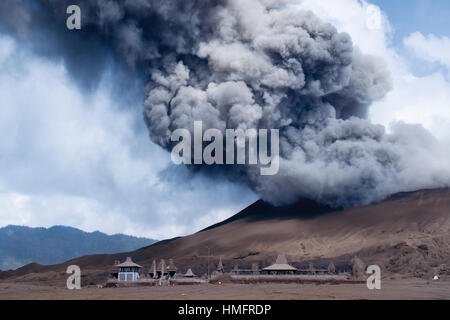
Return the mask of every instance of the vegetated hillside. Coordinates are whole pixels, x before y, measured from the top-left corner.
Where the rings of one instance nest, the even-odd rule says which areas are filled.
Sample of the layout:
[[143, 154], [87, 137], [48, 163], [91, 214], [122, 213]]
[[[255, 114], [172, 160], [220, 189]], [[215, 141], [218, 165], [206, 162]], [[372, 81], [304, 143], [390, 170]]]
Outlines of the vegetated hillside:
[[153, 243], [157, 241], [150, 239], [140, 238], [119, 234], [110, 236], [97, 231], [90, 233], [71, 227], [60, 226], [56, 226], [49, 228], [33, 228], [21, 226], [13, 226], [11, 225], [0, 229], [0, 270], [16, 269], [32, 262], [47, 265], [60, 263], [76, 257], [92, 254], [109, 253], [115, 253], [135, 250]]

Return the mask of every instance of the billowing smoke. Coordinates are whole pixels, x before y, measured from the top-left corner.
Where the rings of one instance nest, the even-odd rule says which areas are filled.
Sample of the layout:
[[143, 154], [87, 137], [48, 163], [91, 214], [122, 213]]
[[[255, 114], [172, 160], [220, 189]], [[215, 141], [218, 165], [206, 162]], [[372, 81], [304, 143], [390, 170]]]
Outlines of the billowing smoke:
[[[370, 103], [384, 97], [392, 86], [386, 65], [380, 59], [363, 54], [355, 47], [347, 34], [338, 32], [332, 25], [323, 22], [309, 12], [302, 12], [288, 7], [285, 1], [259, 0], [88, 0], [76, 1], [82, 11], [82, 30], [75, 32], [64, 30], [66, 8], [75, 1], [57, 0], [19, 1], [5, 0], [0, 3], [0, 23], [6, 31], [23, 34], [37, 25], [67, 42], [74, 41], [87, 52], [93, 47], [110, 50], [133, 70], [145, 68], [148, 82], [145, 89], [144, 117], [153, 141], [170, 151], [173, 146], [169, 136], [178, 128], [192, 129], [194, 121], [201, 120], [205, 129], [280, 129], [280, 170], [276, 176], [261, 176], [258, 167], [241, 165], [231, 168], [202, 167], [202, 170], [226, 170], [232, 178], [242, 179], [264, 199], [278, 205], [288, 204], [303, 198], [309, 198], [332, 206], [346, 206], [371, 202], [400, 191], [447, 186], [450, 180], [449, 169], [434, 138], [422, 128], [398, 123], [388, 135], [382, 126], [374, 125], [365, 119]], [[78, 60], [80, 49], [71, 43], [61, 47], [53, 43], [55, 51], [64, 58], [69, 66]], [[48, 25], [59, 25], [60, 32]]]

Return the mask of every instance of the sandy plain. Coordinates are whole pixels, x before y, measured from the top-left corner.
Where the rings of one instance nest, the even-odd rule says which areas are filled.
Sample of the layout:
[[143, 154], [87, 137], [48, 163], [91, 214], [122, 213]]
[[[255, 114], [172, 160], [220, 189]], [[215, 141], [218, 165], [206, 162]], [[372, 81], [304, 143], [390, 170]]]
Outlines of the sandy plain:
[[23, 300], [45, 300], [49, 299], [76, 300], [181, 300], [228, 300], [232, 299], [241, 300], [302, 300], [319, 299], [344, 300], [417, 299], [442, 299], [446, 300], [450, 299], [450, 281], [428, 281], [417, 279], [405, 279], [391, 280], [387, 279], [382, 281], [382, 290], [369, 290], [365, 284], [274, 284], [270, 283], [256, 284], [235, 284], [231, 283], [221, 284], [181, 285], [170, 287], [135, 287], [113, 288], [99, 288], [95, 286], [89, 286], [83, 287], [79, 290], [69, 290], [62, 285], [52, 286], [29, 283], [8, 282], [4, 281], [0, 282], [0, 300], [18, 299]]

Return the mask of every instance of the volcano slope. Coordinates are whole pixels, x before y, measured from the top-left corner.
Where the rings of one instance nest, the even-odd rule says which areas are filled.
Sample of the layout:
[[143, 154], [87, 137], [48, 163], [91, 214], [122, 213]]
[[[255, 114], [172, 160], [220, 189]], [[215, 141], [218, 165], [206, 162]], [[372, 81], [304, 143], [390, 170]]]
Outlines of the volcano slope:
[[109, 255], [95, 255], [85, 256], [56, 265], [46, 266], [30, 264], [19, 269], [0, 273], [0, 281], [35, 282], [47, 284], [65, 283], [67, 276], [65, 272], [68, 265], [75, 264], [81, 267], [84, 285], [104, 282], [112, 270], [115, 260], [123, 261], [127, 256], [131, 256], [134, 261], [144, 266], [144, 272], [148, 271], [153, 260], [172, 258], [181, 272], [185, 272], [186, 268], [191, 267], [196, 274], [200, 275], [206, 273], [208, 246], [211, 251], [211, 270], [215, 267], [217, 260], [221, 257], [228, 272], [236, 263], [241, 268], [250, 268], [252, 263], [257, 262], [262, 266], [272, 262], [278, 253], [285, 253], [292, 264], [299, 267], [306, 266], [311, 262], [317, 267], [326, 267], [330, 261], [334, 262], [339, 271], [349, 270], [349, 264], [352, 257], [357, 256], [367, 264], [378, 264], [382, 269], [383, 277], [416, 277], [429, 279], [436, 273], [445, 278], [450, 276], [450, 189], [440, 189], [398, 194], [380, 203], [362, 207], [339, 210], [322, 207], [310, 201], [303, 201], [293, 206], [282, 208], [276, 208], [262, 201], [258, 201], [229, 219], [191, 235], [162, 241], [136, 251]]

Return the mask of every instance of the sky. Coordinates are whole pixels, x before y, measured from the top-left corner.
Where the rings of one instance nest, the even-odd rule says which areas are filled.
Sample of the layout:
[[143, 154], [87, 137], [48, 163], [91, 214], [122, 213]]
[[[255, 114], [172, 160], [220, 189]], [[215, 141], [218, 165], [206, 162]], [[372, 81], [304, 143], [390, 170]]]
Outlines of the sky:
[[448, 14], [450, 11], [450, 2], [443, 0], [414, 0], [406, 1], [402, 0], [398, 1], [384, 0], [372, 0], [371, 3], [380, 7], [387, 15], [396, 32], [395, 33], [394, 38], [398, 41], [412, 33], [420, 30], [423, 33], [432, 33], [438, 36], [447, 36], [450, 31], [450, 27], [448, 21]]
[[[192, 174], [186, 168], [171, 164], [170, 154], [150, 141], [142, 116], [142, 83], [131, 74], [121, 75], [127, 79], [127, 88], [114, 87], [111, 80], [119, 71], [111, 68], [104, 73], [97, 88], [87, 92], [75, 82], [62, 62], [33, 54], [25, 44], [0, 31], [0, 227], [11, 224], [49, 227], [53, 225], [68, 225], [88, 231], [99, 230], [110, 234], [121, 233], [160, 239], [189, 234], [229, 217], [258, 199], [256, 194], [243, 185]], [[369, 119], [388, 128], [396, 121], [421, 124], [440, 140], [450, 140], [450, 28], [447, 21], [450, 11], [450, 3], [445, 0], [373, 0], [369, 2], [354, 0], [302, 0], [288, 10], [308, 9], [334, 25], [339, 30], [350, 34], [354, 43], [362, 52], [382, 57], [388, 63], [393, 82], [393, 88], [384, 99], [372, 104]]]

